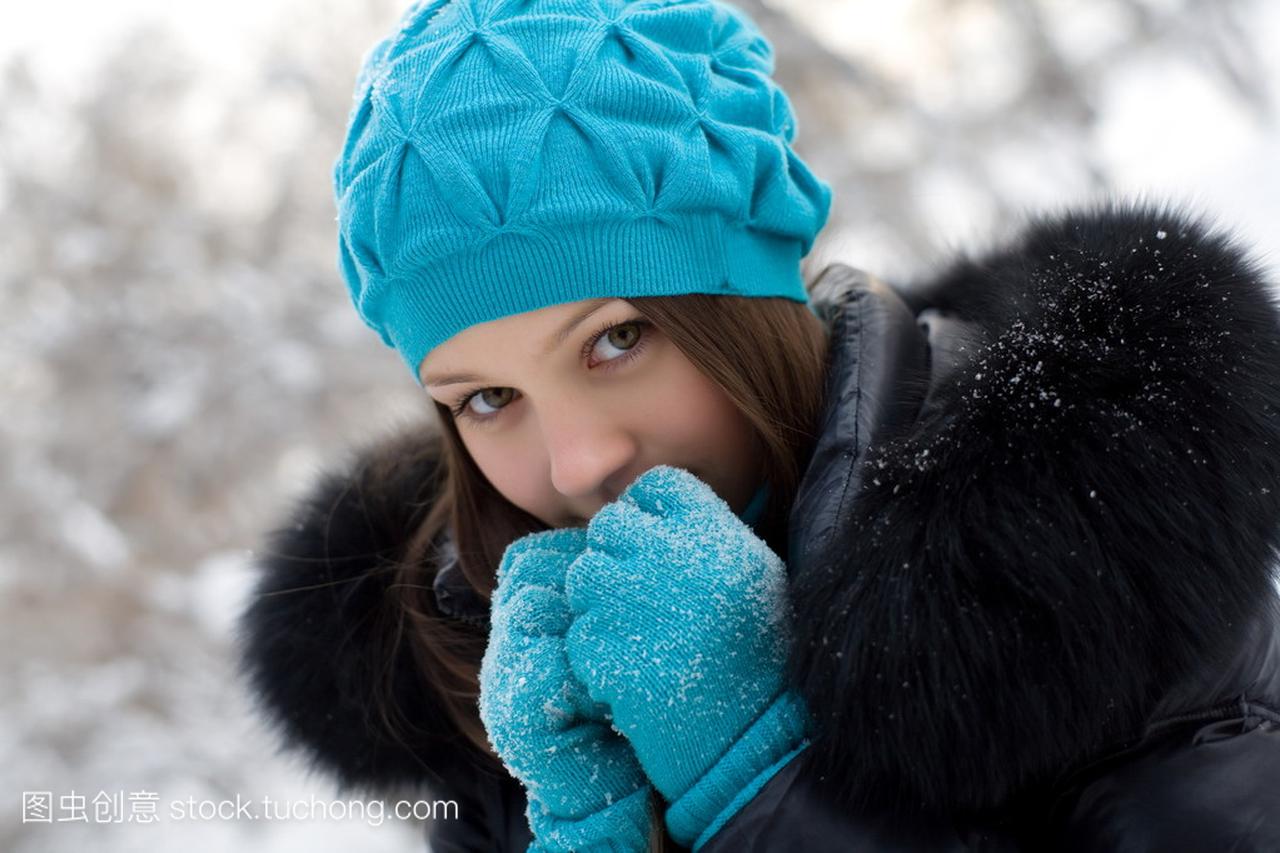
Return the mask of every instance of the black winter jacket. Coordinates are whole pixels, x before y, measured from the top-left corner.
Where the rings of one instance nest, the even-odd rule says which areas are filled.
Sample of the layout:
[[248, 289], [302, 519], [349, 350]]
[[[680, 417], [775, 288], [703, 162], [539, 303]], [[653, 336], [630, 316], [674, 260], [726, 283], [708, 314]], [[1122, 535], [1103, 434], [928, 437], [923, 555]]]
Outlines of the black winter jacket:
[[[828, 266], [811, 290], [830, 335], [827, 401], [821, 432], [791, 513], [787, 557], [797, 639], [788, 676], [808, 701], [819, 729], [811, 746], [780, 771], [703, 849], [711, 851], [1280, 851], [1280, 600], [1273, 578], [1280, 535], [1280, 311], [1257, 266], [1232, 241], [1172, 209], [1105, 207], [1039, 221], [1006, 246], [955, 264], [929, 282], [896, 290], [843, 265]], [[393, 603], [386, 565], [430, 504], [434, 461], [404, 467], [387, 490], [367, 488], [367, 447], [319, 481], [258, 554], [262, 579], [240, 626], [242, 672], [286, 746], [299, 749], [346, 789], [382, 794], [418, 786], [459, 803], [459, 817], [427, 828], [434, 851], [523, 850], [529, 842], [523, 790], [502, 768], [480, 759], [449, 726], [404, 648], [377, 648], [371, 631]], [[433, 589], [441, 609], [483, 633], [488, 609], [457, 572], [446, 535], [440, 543]], [[423, 732], [408, 741], [392, 736], [370, 709], [383, 672], [393, 678], [387, 695]], [[416, 433], [395, 438], [406, 447], [430, 439]]]

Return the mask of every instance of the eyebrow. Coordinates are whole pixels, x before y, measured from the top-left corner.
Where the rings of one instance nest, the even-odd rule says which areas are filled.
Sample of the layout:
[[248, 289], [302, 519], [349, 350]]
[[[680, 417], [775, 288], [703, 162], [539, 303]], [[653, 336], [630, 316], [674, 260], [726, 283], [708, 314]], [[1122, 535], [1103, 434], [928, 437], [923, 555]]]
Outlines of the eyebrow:
[[[564, 342], [580, 324], [606, 305], [613, 301], [617, 297], [603, 297], [592, 301], [587, 308], [571, 317], [548, 341], [542, 353], [542, 357], [548, 356]], [[467, 372], [459, 372], [424, 377], [424, 385], [436, 387], [471, 382], [480, 382], [485, 381], [482, 376]]]

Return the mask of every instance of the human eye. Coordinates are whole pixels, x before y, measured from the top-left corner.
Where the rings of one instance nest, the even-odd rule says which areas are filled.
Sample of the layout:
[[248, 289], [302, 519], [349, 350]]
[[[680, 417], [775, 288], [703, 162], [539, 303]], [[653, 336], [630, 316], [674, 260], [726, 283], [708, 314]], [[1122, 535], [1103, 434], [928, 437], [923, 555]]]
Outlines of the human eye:
[[[598, 362], [600, 370], [612, 370], [636, 357], [645, 348], [650, 336], [643, 334], [643, 330], [652, 326], [652, 322], [642, 317], [634, 317], [623, 321], [607, 324], [588, 336], [580, 355], [585, 359], [590, 357], [602, 341], [619, 354]], [[479, 425], [485, 425], [495, 420], [514, 394], [514, 389], [502, 387], [480, 388], [465, 395], [450, 407], [455, 418]], [[478, 412], [470, 405], [473, 399], [494, 407], [490, 412]], [[498, 402], [485, 399], [492, 392], [500, 392]]]
[[477, 414], [470, 408], [469, 403], [474, 399], [483, 399], [486, 394], [493, 391], [508, 392], [514, 390], [509, 388], [483, 388], [466, 395], [452, 406], [451, 410], [455, 418], [476, 422], [484, 422], [492, 419], [495, 415], [482, 413]]
[[[642, 330], [652, 325], [650, 321], [642, 317], [635, 317], [624, 321], [605, 325], [589, 336], [583, 348], [582, 357], [587, 358], [595, 349], [597, 344], [603, 341], [623, 354], [606, 360], [604, 370], [610, 370], [635, 357], [644, 348], [649, 336], [641, 334]], [[617, 330], [623, 330], [624, 334], [620, 335], [616, 341], [613, 333]]]

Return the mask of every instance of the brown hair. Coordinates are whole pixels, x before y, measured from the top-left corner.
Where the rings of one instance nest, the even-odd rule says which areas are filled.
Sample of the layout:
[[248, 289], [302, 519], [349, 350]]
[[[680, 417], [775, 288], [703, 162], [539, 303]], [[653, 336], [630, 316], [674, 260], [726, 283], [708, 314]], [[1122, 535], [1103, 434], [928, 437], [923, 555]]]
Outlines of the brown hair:
[[[822, 322], [803, 303], [781, 298], [750, 298], [728, 295], [689, 294], [676, 296], [638, 297], [627, 300], [684, 353], [706, 376], [718, 385], [754, 427], [764, 452], [763, 467], [771, 497], [756, 527], [757, 534], [785, 559], [787, 517], [801, 476], [811, 453], [823, 401], [827, 339]], [[487, 638], [483, 630], [440, 615], [430, 592], [434, 571], [432, 545], [446, 525], [451, 525], [460, 567], [468, 582], [487, 602], [494, 588], [497, 568], [507, 546], [521, 536], [547, 528], [538, 519], [509, 502], [491, 486], [466, 451], [447, 406], [434, 402], [442, 428], [433, 453], [440, 454], [442, 481], [434, 504], [418, 526], [398, 566], [395, 588], [402, 592], [401, 609], [411, 636], [410, 644], [423, 675], [441, 696], [447, 714], [470, 743], [494, 760], [495, 771], [505, 774], [492, 752], [478, 714], [478, 673]], [[659, 816], [651, 832], [652, 850], [676, 849]], [[406, 626], [396, 626], [396, 641]]]

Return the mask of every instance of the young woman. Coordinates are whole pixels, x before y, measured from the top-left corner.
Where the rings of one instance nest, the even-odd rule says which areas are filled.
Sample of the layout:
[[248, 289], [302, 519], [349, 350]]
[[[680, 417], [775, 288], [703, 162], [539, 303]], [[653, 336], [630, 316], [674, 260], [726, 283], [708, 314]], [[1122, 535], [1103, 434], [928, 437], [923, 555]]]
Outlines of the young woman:
[[799, 265], [826, 219], [831, 193], [790, 150], [796, 122], [773, 80], [771, 47], [741, 12], [713, 0], [539, 3], [444, 0], [420, 4], [366, 57], [336, 178], [343, 272], [360, 315], [405, 360], [440, 420], [362, 449], [313, 488], [261, 551], [262, 582], [242, 621], [243, 671], [280, 733], [348, 788], [381, 795], [422, 789], [459, 807], [428, 828], [432, 850], [745, 850], [1280, 850], [1280, 609], [1272, 574], [1280, 523], [1280, 313], [1257, 267], [1228, 239], [1176, 210], [1112, 206], [1042, 219], [1006, 246], [901, 291], [837, 264], [806, 288]]

